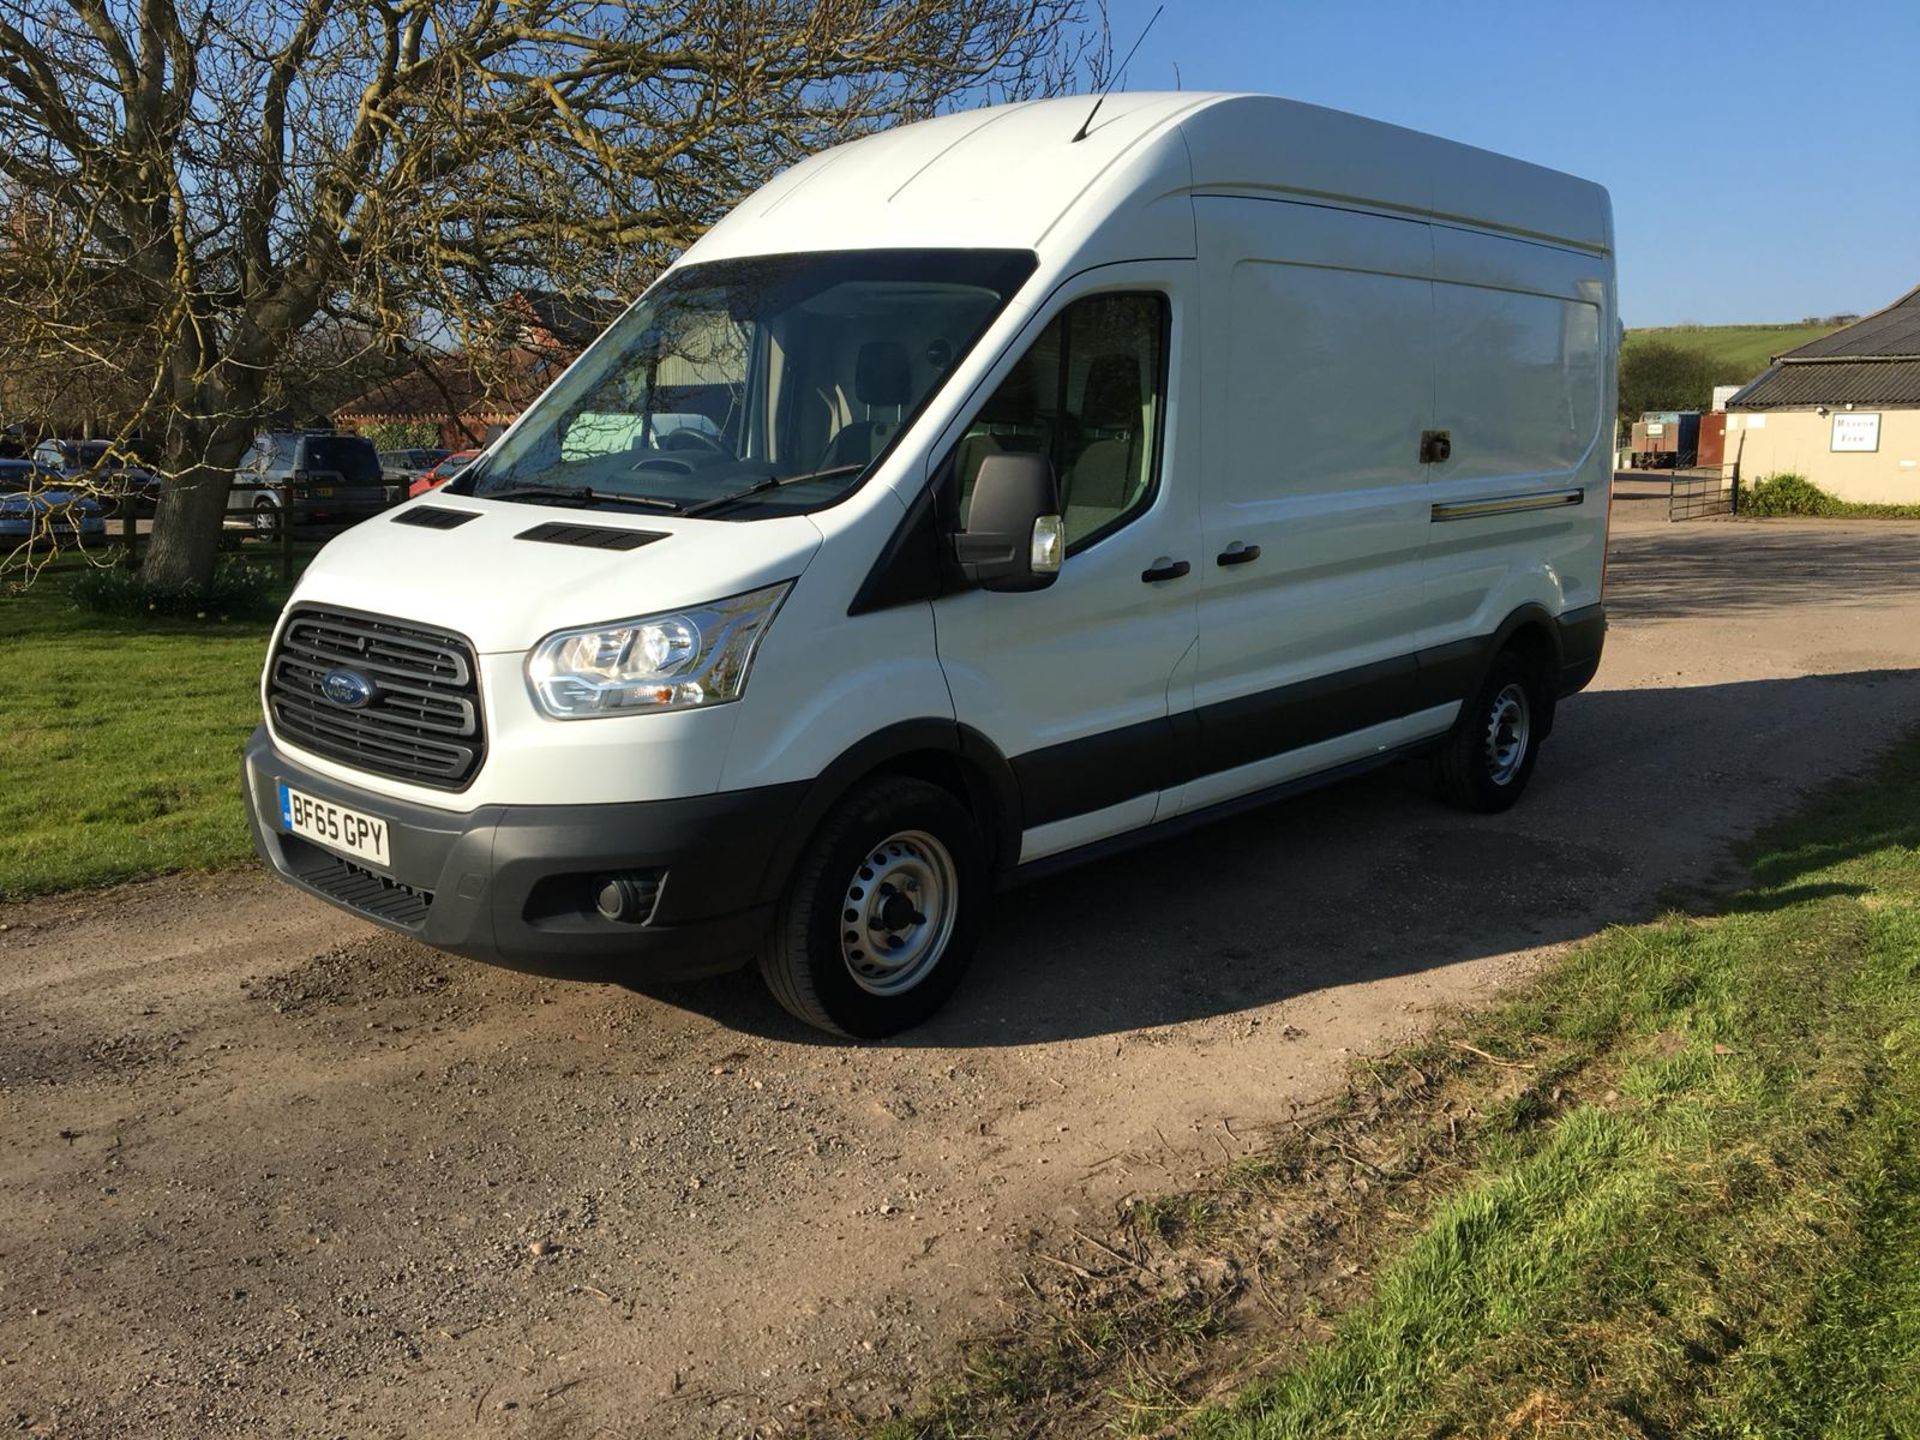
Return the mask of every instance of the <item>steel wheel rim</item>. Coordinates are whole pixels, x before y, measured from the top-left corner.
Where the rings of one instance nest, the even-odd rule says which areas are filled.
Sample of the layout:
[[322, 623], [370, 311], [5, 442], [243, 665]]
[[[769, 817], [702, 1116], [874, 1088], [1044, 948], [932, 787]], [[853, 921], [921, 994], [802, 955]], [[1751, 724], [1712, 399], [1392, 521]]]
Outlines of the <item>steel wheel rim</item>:
[[896, 833], [868, 850], [845, 887], [840, 918], [840, 949], [848, 974], [861, 989], [878, 996], [901, 995], [921, 982], [942, 957], [955, 927], [959, 899], [957, 867], [945, 845], [929, 833], [915, 830]]
[[1524, 764], [1530, 739], [1530, 703], [1525, 687], [1516, 681], [1502, 688], [1495, 698], [1488, 714], [1484, 738], [1484, 751], [1489, 777], [1495, 784], [1504, 785], [1511, 782]]

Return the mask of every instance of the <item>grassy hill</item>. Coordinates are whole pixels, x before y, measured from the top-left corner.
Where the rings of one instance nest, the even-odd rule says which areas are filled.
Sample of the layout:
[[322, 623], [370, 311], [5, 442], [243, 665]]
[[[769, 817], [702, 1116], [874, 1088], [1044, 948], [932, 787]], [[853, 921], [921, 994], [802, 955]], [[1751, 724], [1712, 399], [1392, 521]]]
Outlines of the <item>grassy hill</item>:
[[1630, 350], [1637, 340], [1655, 339], [1705, 353], [1746, 379], [1757, 375], [1766, 367], [1771, 357], [1832, 332], [1838, 326], [1783, 324], [1775, 325], [1683, 326], [1629, 329], [1624, 343]]

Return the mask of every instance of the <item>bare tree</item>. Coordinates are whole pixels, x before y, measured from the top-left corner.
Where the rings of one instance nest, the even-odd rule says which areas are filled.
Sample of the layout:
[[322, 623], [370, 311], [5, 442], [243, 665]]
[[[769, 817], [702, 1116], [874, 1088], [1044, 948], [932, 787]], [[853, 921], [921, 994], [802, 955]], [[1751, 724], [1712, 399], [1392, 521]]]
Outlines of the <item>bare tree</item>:
[[384, 347], [481, 328], [507, 293], [528, 286], [627, 296], [746, 190], [809, 150], [975, 98], [1010, 98], [1057, 87], [1095, 40], [1073, 0], [0, 0], [0, 373], [70, 374], [112, 398], [122, 426], [163, 438], [168, 483], [145, 568], [155, 583], [203, 583], [211, 575], [232, 468], [261, 418], [287, 402], [299, 337], [329, 320]]

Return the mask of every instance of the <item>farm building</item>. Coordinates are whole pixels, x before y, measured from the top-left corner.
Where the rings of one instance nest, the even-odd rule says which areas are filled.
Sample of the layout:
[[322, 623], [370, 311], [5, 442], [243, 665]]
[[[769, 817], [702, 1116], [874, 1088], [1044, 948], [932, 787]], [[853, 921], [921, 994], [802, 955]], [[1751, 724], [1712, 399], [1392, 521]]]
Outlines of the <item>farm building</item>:
[[499, 342], [485, 347], [418, 359], [412, 366], [335, 411], [334, 423], [350, 430], [395, 423], [432, 426], [442, 447], [458, 450], [490, 444], [623, 309], [617, 302], [595, 299], [576, 300], [545, 292], [520, 292], [505, 304]]
[[1725, 456], [1748, 482], [1781, 473], [1798, 473], [1842, 500], [1871, 503], [1920, 504], [1920, 286], [1891, 305], [1840, 330], [1775, 357], [1768, 369], [1728, 399]]

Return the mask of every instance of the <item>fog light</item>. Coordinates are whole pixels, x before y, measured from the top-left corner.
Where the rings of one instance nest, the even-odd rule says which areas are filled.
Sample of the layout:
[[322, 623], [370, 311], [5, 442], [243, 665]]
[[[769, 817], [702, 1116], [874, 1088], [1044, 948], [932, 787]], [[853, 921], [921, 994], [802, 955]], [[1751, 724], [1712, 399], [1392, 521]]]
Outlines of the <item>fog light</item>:
[[596, 887], [596, 909], [603, 918], [617, 923], [644, 924], [650, 920], [659, 895], [661, 877], [655, 872], [634, 872], [602, 877]]

